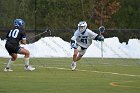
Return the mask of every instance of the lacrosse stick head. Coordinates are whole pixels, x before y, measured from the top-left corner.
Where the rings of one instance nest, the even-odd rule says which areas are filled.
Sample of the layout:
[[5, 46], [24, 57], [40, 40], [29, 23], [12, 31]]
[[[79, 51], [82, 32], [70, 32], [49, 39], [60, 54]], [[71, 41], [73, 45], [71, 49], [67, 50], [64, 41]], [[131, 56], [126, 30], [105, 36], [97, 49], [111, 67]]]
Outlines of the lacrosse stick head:
[[105, 27], [104, 26], [100, 26], [99, 29], [100, 33], [104, 33], [105, 31]]

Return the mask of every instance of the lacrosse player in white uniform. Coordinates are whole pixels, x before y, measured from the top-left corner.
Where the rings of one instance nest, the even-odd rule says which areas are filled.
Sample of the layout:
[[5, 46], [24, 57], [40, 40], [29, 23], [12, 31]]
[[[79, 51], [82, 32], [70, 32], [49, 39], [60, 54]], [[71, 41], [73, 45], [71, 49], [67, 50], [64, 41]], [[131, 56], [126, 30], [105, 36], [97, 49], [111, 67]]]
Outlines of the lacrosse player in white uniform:
[[71, 69], [74, 70], [76, 69], [76, 64], [78, 60], [80, 60], [85, 53], [88, 47], [92, 44], [92, 40], [104, 41], [104, 37], [101, 35], [97, 35], [99, 34], [95, 33], [91, 30], [87, 28], [87, 24], [86, 21], [80, 21], [78, 24], [78, 28], [75, 32], [72, 38], [71, 39], [71, 43], [70, 41], [71, 47], [72, 48], [74, 48], [73, 60], [71, 64]]

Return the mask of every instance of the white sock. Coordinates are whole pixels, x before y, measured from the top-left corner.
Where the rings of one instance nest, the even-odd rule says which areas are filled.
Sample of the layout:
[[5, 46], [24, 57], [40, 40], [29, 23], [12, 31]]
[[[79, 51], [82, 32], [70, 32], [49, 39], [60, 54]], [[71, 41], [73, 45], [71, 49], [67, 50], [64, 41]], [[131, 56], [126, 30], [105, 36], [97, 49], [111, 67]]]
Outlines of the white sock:
[[12, 61], [10, 58], [7, 64], [7, 68], [10, 68], [11, 66], [15, 61]]
[[76, 65], [76, 62], [73, 61], [74, 65]]
[[29, 58], [24, 58], [25, 66], [29, 66]]

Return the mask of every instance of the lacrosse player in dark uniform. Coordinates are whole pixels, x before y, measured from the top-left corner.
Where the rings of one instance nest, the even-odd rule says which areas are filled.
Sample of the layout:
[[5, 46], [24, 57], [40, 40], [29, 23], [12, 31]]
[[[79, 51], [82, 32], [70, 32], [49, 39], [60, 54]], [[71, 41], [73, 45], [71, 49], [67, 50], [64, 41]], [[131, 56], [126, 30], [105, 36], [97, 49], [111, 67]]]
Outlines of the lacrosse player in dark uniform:
[[23, 69], [27, 70], [32, 71], [36, 69], [34, 68], [33, 67], [29, 65], [30, 52], [24, 48], [19, 46], [21, 45], [19, 44], [26, 44], [26, 34], [24, 30], [25, 23], [24, 22], [22, 19], [15, 19], [14, 22], [14, 27], [8, 32], [6, 37], [7, 39], [5, 46], [6, 49], [11, 57], [8, 62], [6, 68], [5, 67], [4, 71], [13, 71], [11, 68], [11, 66], [17, 58], [17, 54], [22, 54], [26, 56], [24, 56], [25, 68]]

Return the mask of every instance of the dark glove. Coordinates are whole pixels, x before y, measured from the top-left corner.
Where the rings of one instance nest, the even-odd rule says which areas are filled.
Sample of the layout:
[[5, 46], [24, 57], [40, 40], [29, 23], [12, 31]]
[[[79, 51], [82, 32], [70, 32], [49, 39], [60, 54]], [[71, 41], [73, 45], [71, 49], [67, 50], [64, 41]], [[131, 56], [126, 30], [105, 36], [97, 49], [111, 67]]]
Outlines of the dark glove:
[[104, 41], [104, 36], [102, 35], [97, 35], [95, 39], [96, 40], [100, 41]]
[[73, 40], [71, 40], [70, 44], [71, 42], [71, 48], [72, 48], [76, 49], [77, 47], [77, 45], [75, 41]]

